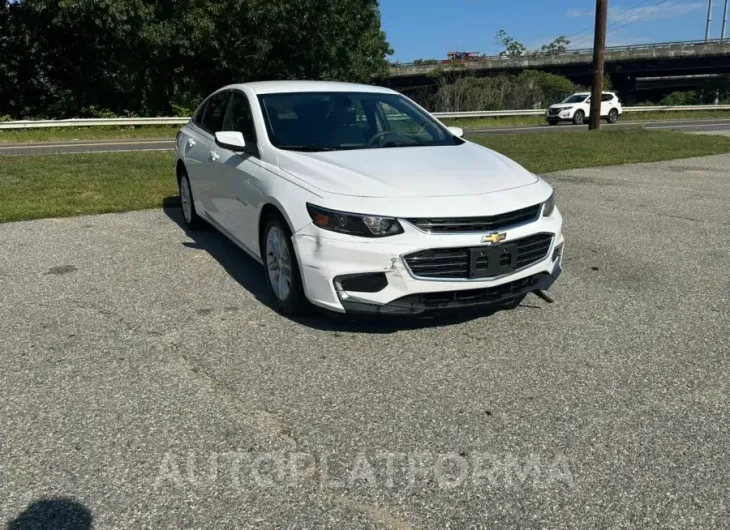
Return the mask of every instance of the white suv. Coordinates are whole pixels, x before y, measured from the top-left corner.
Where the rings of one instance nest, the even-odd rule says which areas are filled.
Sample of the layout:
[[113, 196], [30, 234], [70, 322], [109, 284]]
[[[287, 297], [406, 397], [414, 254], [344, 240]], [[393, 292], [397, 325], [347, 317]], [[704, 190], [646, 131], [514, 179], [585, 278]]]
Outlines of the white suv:
[[[587, 92], [582, 92], [571, 95], [560, 103], [552, 105], [546, 110], [545, 119], [550, 125], [555, 125], [562, 121], [570, 121], [577, 125], [582, 125], [590, 115], [590, 108], [591, 94]], [[603, 92], [601, 104], [601, 117], [606, 119], [607, 123], [615, 123], [621, 115], [623, 111], [620, 101], [616, 94], [611, 92]]]

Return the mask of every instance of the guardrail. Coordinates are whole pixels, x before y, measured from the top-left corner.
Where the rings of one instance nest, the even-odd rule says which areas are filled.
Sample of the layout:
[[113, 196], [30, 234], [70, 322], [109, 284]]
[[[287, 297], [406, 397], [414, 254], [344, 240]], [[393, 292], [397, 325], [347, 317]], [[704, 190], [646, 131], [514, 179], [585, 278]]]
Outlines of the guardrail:
[[50, 120], [31, 120], [0, 122], [0, 130], [7, 129], [43, 128], [60, 127], [112, 126], [160, 125], [180, 125], [185, 123], [190, 119], [186, 117], [160, 117], [156, 118], [104, 118], [82, 119]]
[[[190, 119], [186, 117], [161, 117], [157, 118], [129, 118], [48, 120], [31, 120], [0, 122], [0, 130], [61, 127], [114, 126], [172, 125], [183, 125]], [[457, 119], [470, 118], [543, 115], [547, 109], [524, 109], [522, 110], [476, 111], [454, 112], [438, 112], [432, 114], [439, 119]], [[684, 106], [644, 106], [624, 107], [623, 111], [627, 113], [636, 112], [664, 112], [710, 110], [730, 111], [730, 105], [688, 105]]]

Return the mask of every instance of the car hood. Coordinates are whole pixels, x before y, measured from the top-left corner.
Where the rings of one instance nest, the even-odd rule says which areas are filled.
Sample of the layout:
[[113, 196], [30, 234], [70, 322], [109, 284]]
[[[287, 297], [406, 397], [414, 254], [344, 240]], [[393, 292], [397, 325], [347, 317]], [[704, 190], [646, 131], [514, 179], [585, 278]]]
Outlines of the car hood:
[[319, 190], [335, 194], [365, 197], [394, 197], [403, 198], [470, 195], [496, 192], [532, 184], [537, 181], [537, 177], [513, 161], [491, 150], [470, 142], [454, 146], [382, 148], [311, 153], [279, 150], [277, 156], [279, 168]]
[[577, 104], [554, 104], [549, 107], [549, 108], [554, 109], [568, 109], [572, 107]]

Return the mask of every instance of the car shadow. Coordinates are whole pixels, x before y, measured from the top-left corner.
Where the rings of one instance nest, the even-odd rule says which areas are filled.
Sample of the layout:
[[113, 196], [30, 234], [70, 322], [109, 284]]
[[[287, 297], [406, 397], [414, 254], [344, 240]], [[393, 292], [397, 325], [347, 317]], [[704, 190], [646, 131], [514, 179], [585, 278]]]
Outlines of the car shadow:
[[93, 518], [91, 511], [80, 503], [71, 498], [56, 498], [42, 499], [34, 502], [15, 518], [7, 523], [6, 530], [91, 530]]
[[[314, 307], [309, 315], [286, 318], [303, 325], [317, 330], [360, 333], [387, 334], [405, 330], [432, 327], [443, 327], [461, 324], [475, 319], [487, 317], [506, 308], [499, 308], [455, 310], [421, 316], [345, 315]], [[186, 229], [178, 197], [167, 197], [163, 203], [163, 210], [168, 217], [179, 226], [194, 241], [181, 243], [187, 247], [206, 251], [224, 268], [229, 275], [260, 302], [273, 309], [272, 301], [264, 280], [264, 272], [260, 264], [213, 227], [193, 232]], [[539, 308], [523, 302], [522, 307]]]

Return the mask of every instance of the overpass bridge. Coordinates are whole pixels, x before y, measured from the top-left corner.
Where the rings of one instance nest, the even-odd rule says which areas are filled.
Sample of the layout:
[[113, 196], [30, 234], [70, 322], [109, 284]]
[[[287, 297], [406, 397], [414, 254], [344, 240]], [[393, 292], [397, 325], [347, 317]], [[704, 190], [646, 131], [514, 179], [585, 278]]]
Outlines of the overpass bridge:
[[[630, 99], [642, 90], [661, 90], [662, 86], [699, 86], [708, 75], [730, 73], [730, 39], [723, 40], [671, 42], [606, 48], [605, 69], [615, 89], [621, 92], [624, 99]], [[484, 76], [502, 73], [517, 74], [525, 70], [539, 70], [567, 77], [574, 82], [586, 86], [591, 85], [593, 49], [577, 49], [558, 54], [529, 54], [515, 57], [494, 56], [464, 61], [423, 61], [391, 65], [388, 77], [379, 80], [380, 84], [404, 92], [436, 86], [436, 77], [445, 74], [452, 76]], [[673, 79], [680, 77], [687, 81], [678, 84]], [[648, 78], [656, 80], [650, 84], [642, 81]], [[656, 79], [665, 79], [665, 83], [657, 83]]]

